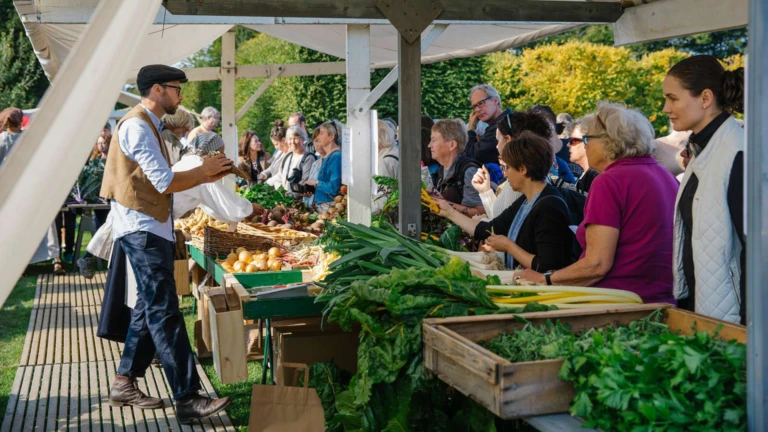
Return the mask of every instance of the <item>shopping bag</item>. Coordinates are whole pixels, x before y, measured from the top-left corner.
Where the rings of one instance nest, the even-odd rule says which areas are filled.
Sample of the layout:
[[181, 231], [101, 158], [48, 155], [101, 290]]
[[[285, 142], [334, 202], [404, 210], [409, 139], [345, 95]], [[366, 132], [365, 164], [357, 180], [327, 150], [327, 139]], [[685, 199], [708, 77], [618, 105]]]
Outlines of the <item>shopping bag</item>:
[[310, 432], [323, 432], [325, 428], [324, 411], [319, 397], [315, 389], [308, 388], [309, 376], [309, 369], [306, 364], [292, 363], [284, 363], [280, 369], [287, 367], [301, 369], [305, 371], [304, 387], [273, 385], [254, 385], [252, 392], [248, 432], [293, 432], [297, 431]]
[[111, 257], [113, 244], [112, 233], [113, 221], [113, 212], [110, 212], [105, 222], [96, 232], [88, 244], [86, 250], [93, 255], [109, 262]]

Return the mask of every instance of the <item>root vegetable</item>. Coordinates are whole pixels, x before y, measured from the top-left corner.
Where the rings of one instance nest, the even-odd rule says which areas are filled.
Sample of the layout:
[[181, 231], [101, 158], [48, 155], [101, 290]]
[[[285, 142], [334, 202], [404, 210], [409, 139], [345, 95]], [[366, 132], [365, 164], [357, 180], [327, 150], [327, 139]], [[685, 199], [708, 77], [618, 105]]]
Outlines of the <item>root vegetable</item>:
[[240, 247], [236, 249], [235, 253], [239, 255], [241, 252], [246, 251], [246, 248], [244, 247]]
[[282, 256], [282, 253], [279, 248], [275, 247], [272, 247], [268, 252], [269, 257], [274, 258], [278, 258]]
[[255, 264], [256, 268], [260, 271], [266, 271], [269, 269], [268, 262], [265, 260], [259, 260], [255, 262]]
[[243, 263], [247, 264], [253, 261], [253, 258], [251, 253], [245, 250], [241, 252], [240, 252], [238, 257], [239, 261], [243, 262]]
[[238, 260], [238, 258], [234, 251], [231, 251], [226, 258], [225, 262], [231, 266]]
[[337, 196], [334, 198], [334, 202], [337, 203], [341, 203], [343, 199], [341, 196]]
[[280, 271], [282, 268], [282, 263], [279, 261], [275, 260], [270, 266], [269, 264], [269, 270], [274, 271]]
[[336, 210], [340, 212], [345, 210], [345, 205], [341, 203], [336, 203], [335, 206]]
[[259, 271], [257, 267], [254, 263], [251, 263], [250, 265], [249, 263], [245, 270], [246, 273], [252, 273], [257, 272]]
[[274, 227], [278, 225], [278, 222], [274, 220], [270, 221], [266, 224], [270, 227]]
[[234, 265], [233, 266], [233, 270], [236, 272], [241, 272], [246, 269], [247, 264], [241, 261], [236, 261]]

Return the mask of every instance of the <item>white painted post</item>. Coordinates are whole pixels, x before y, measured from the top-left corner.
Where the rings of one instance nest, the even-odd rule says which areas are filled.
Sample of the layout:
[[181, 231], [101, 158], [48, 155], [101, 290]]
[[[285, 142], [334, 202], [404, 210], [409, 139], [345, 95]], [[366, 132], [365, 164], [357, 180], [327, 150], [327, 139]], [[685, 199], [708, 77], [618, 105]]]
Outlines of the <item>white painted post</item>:
[[0, 274], [0, 306], [5, 301], [61, 207], [91, 150], [98, 134], [108, 117], [117, 99], [142, 38], [135, 36], [145, 34], [160, 5], [160, 0], [113, 1], [102, 0], [77, 44], [57, 74], [33, 119], [0, 168], [0, 220], [6, 229], [0, 230], [0, 260], [2, 267]]
[[225, 145], [225, 154], [230, 159], [237, 162], [237, 135], [235, 121], [235, 81], [236, 77], [235, 52], [235, 26], [222, 35], [221, 82], [221, 94], [222, 110], [221, 115], [222, 135]]
[[370, 226], [372, 198], [371, 191], [372, 183], [371, 160], [377, 156], [371, 152], [371, 128], [369, 110], [361, 108], [364, 112], [353, 113], [358, 104], [364, 100], [370, 92], [370, 27], [366, 25], [347, 25], [347, 110], [348, 126], [351, 130], [351, 181], [348, 187], [348, 221]]

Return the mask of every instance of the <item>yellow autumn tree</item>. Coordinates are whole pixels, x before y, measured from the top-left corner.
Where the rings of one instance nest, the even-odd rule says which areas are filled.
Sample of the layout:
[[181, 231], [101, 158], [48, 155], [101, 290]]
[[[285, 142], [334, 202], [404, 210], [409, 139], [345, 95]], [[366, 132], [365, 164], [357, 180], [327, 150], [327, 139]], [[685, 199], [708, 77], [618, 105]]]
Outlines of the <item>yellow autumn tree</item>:
[[[690, 55], [671, 48], [636, 57], [629, 49], [572, 41], [561, 45], [544, 45], [525, 50], [519, 56], [508, 52], [489, 55], [488, 81], [499, 90], [504, 106], [519, 110], [527, 109], [537, 103], [551, 106], [555, 112], [566, 112], [576, 117], [589, 113], [600, 100], [623, 102], [644, 112], [652, 122], [658, 134], [668, 133], [668, 118], [662, 112], [664, 102], [662, 83], [667, 71], [676, 63]], [[743, 56], [737, 55], [721, 60], [728, 70], [743, 66]]]

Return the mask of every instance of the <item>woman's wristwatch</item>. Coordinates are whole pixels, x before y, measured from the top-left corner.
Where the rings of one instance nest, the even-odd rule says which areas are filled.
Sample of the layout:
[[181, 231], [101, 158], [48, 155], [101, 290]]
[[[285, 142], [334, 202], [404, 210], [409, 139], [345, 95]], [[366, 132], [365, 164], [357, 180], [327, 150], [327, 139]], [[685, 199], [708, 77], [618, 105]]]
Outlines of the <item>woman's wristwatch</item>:
[[555, 272], [550, 270], [550, 271], [545, 272], [544, 275], [547, 287], [552, 285], [551, 276], [551, 275]]

